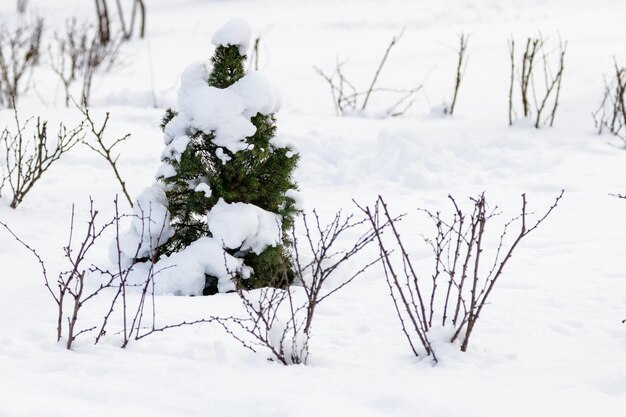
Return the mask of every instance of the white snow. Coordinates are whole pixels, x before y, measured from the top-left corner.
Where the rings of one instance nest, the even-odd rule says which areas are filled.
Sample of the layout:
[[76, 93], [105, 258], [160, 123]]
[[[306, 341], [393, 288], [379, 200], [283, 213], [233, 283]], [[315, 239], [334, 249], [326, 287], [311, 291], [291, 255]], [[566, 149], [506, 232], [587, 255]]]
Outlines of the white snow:
[[[169, 145], [164, 153], [179, 152], [184, 143], [176, 144], [174, 150], [170, 149], [171, 142], [188, 134], [188, 126], [214, 136], [213, 142], [218, 146], [223, 147], [234, 153], [246, 149], [250, 146], [245, 139], [255, 134], [256, 130], [250, 119], [258, 113], [268, 115], [277, 111], [282, 101], [274, 85], [258, 72], [250, 71], [239, 80], [228, 88], [221, 89], [208, 86], [208, 70], [204, 62], [196, 62], [188, 67], [182, 75], [178, 92], [178, 115], [169, 122], [165, 130], [165, 143]], [[238, 39], [237, 35], [241, 34], [244, 23], [234, 18], [222, 30], [215, 34], [220, 41]], [[221, 151], [221, 160], [225, 164], [230, 158]]]
[[[233, 291], [235, 287], [231, 279], [241, 269], [243, 265], [241, 260], [230, 255], [224, 251], [219, 241], [208, 237], [204, 237], [199, 239], [180, 251], [169, 256], [163, 256], [154, 266], [154, 270], [159, 272], [154, 276], [155, 294], [167, 294], [197, 296], [202, 295], [205, 283], [205, 274], [218, 278], [218, 289], [222, 292]], [[146, 278], [150, 265], [146, 263], [135, 266], [131, 282], [142, 283]]]
[[225, 164], [230, 160], [232, 159], [231, 156], [230, 156], [224, 152], [223, 148], [217, 148], [216, 151], [216, 156], [220, 159], [223, 164]]
[[190, 141], [190, 137], [186, 135], [176, 136], [173, 141], [166, 146], [161, 155], [161, 161], [167, 158], [176, 160], [176, 161], [180, 162], [181, 156], [186, 149]]
[[[249, 119], [258, 113], [268, 115], [277, 111], [280, 106], [280, 98], [274, 86], [260, 73], [250, 70], [245, 76], [229, 87], [222, 89], [208, 86], [208, 74], [206, 66], [200, 61], [188, 67], [181, 77], [181, 84], [178, 93], [178, 108], [179, 114], [166, 126], [166, 144], [178, 137], [186, 135], [185, 123], [207, 134], [214, 133], [213, 142], [218, 146], [224, 147], [233, 153], [246, 149], [250, 146], [246, 141], [247, 137], [254, 135], [256, 128]], [[223, 157], [222, 160], [225, 164], [229, 158]]]
[[236, 82], [230, 88], [239, 95], [241, 99], [245, 104], [244, 116], [248, 118], [252, 117], [259, 113], [266, 115], [277, 112], [280, 107], [280, 97], [272, 83], [264, 77], [261, 73], [253, 71], [249, 71], [246, 75]]
[[212, 191], [209, 185], [205, 183], [199, 183], [194, 189], [194, 191], [204, 193], [207, 198], [211, 196], [212, 195]]
[[216, 145], [224, 147], [234, 153], [247, 148], [246, 137], [254, 135], [256, 128], [245, 114], [247, 113], [247, 104], [244, 100], [232, 87], [221, 89], [209, 86], [207, 80], [208, 76], [205, 68], [201, 63], [196, 63], [187, 68], [181, 78], [181, 84], [178, 95], [178, 107], [185, 120], [189, 121], [190, 125], [208, 134], [212, 133], [216, 136], [213, 141]]
[[[121, 253], [125, 258], [123, 263], [127, 263], [131, 260], [137, 258], [149, 257], [158, 247], [166, 242], [169, 238], [173, 236], [174, 231], [170, 226], [170, 214], [167, 207], [167, 199], [163, 190], [160, 184], [157, 183], [147, 188], [136, 198], [134, 212], [129, 230], [120, 236], [120, 247]], [[111, 252], [110, 257], [112, 262], [116, 264], [117, 248], [114, 240], [111, 245]]]
[[239, 249], [245, 252], [251, 250], [258, 255], [269, 246], [275, 246], [281, 242], [281, 217], [276, 214], [262, 209], [252, 204], [244, 203], [227, 203], [221, 198], [207, 215], [207, 224], [214, 239], [223, 242], [224, 247], [231, 249]]
[[249, 48], [252, 35], [252, 29], [250, 25], [245, 19], [238, 18], [231, 19], [213, 34], [211, 41], [214, 46], [223, 46], [234, 45], [238, 46], [241, 54], [246, 55]]
[[[507, 214], [516, 214], [524, 191], [532, 211], [541, 212], [563, 187], [567, 194], [551, 217], [520, 245], [479, 320], [467, 353], [445, 342], [445, 330], [436, 336], [440, 364], [414, 358], [406, 343], [380, 268], [374, 268], [317, 307], [308, 366], [284, 367], [246, 349], [213, 324], [182, 327], [155, 334], [119, 350], [123, 322], [117, 309], [104, 342], [94, 347], [94, 331], [80, 335], [72, 353], [56, 342], [56, 307], [45, 287], [36, 260], [0, 228], [0, 417], [150, 416], [314, 417], [327, 416], [400, 417], [417, 416], [440, 417], [621, 417], [626, 415], [626, 249], [626, 202], [608, 195], [626, 192], [623, 142], [608, 135], [597, 136], [590, 115], [602, 100], [603, 76], [613, 71], [613, 58], [626, 65], [624, 6], [620, 0], [527, 0], [442, 0], [435, 2], [396, 0], [281, 0], [263, 1], [151, 0], [148, 5], [147, 38], [122, 44], [120, 66], [94, 81], [92, 95], [92, 114], [112, 113], [107, 129], [112, 139], [131, 133], [131, 138], [120, 145], [119, 169], [132, 196], [151, 183], [162, 151], [160, 121], [167, 107], [177, 107], [176, 85], [186, 64], [211, 54], [210, 34], [233, 16], [244, 14], [262, 33], [258, 67], [281, 88], [283, 102], [273, 145], [291, 144], [302, 156], [295, 176], [307, 210], [317, 209], [325, 225], [339, 209], [358, 214], [351, 200], [370, 205], [382, 193], [394, 213], [408, 213], [399, 228], [423, 280], [430, 280], [430, 255], [420, 236], [432, 230], [415, 208], [449, 211], [448, 193], [462, 202], [482, 191]], [[76, 204], [76, 243], [86, 223], [91, 195], [103, 221], [114, 215], [112, 201], [121, 189], [103, 159], [92, 151], [79, 145], [53, 165], [16, 210], [9, 209], [7, 188], [0, 199], [0, 218], [43, 256], [51, 279], [67, 267], [63, 250], [68, 241], [71, 204]], [[534, 130], [520, 122], [508, 127], [507, 104], [510, 69], [506, 39], [513, 35], [518, 46], [540, 30], [548, 38], [569, 41], [560, 106], [553, 129]], [[345, 59], [344, 74], [359, 86], [368, 84], [390, 40], [404, 26], [406, 32], [390, 54], [379, 80], [381, 86], [403, 88], [425, 82], [412, 110], [396, 119], [336, 118], [328, 85], [311, 68], [332, 69]], [[225, 255], [221, 242], [206, 238], [182, 254], [162, 259], [160, 266], [177, 265], [156, 275], [157, 293], [200, 294], [206, 271], [221, 277], [222, 290], [230, 285], [229, 270], [251, 271]], [[75, 108], [66, 108], [59, 80], [46, 64], [46, 51], [19, 100], [21, 116], [49, 118], [49, 127], [80, 120]], [[154, 296], [157, 324], [166, 325], [217, 315], [242, 315], [238, 294], [220, 294], [209, 297]], [[47, 28], [61, 30], [72, 13], [93, 18], [93, 3], [82, 0], [29, 0], [34, 12], [46, 17]], [[449, 100], [455, 78], [457, 33], [470, 33], [469, 58], [454, 117], [431, 114], [432, 106]], [[81, 329], [99, 325], [111, 302], [107, 296], [91, 300], [79, 319]], [[181, 113], [166, 126], [165, 143], [193, 133], [187, 115]], [[108, 252], [113, 230], [94, 247], [91, 262], [109, 265]], [[0, 2], [0, 23], [16, 22], [15, 1]], [[345, 269], [348, 274], [378, 256], [372, 246]], [[134, 223], [135, 239], [126, 246], [128, 257], [140, 243], [145, 254], [151, 244], [136, 239], [141, 223]], [[0, 127], [13, 124], [13, 111], [1, 108]], [[138, 264], [133, 280], [141, 283], [147, 266]], [[360, 230], [338, 242], [347, 249]], [[137, 304], [141, 295], [131, 290], [127, 302]], [[160, 192], [154, 189], [147, 201], [159, 201]], [[373, 111], [389, 104], [372, 100]]]
[[176, 138], [188, 135], [190, 132], [188, 131], [189, 121], [184, 115], [178, 114], [170, 120], [168, 124], [165, 127], [164, 144], [168, 145]]
[[289, 189], [285, 194], [286, 197], [291, 198], [294, 202], [294, 206], [296, 210], [303, 210], [304, 208], [304, 199], [301, 194], [301, 193], [296, 190], [292, 189]]
[[167, 163], [164, 163], [159, 166], [154, 177], [158, 179], [163, 178], [168, 178], [176, 176], [176, 172], [175, 168], [171, 165]]
[[271, 139], [270, 143], [277, 148], [289, 148], [293, 151], [288, 151], [288, 157], [293, 156], [294, 152], [297, 153], [299, 152], [298, 145], [296, 142], [279, 134]]

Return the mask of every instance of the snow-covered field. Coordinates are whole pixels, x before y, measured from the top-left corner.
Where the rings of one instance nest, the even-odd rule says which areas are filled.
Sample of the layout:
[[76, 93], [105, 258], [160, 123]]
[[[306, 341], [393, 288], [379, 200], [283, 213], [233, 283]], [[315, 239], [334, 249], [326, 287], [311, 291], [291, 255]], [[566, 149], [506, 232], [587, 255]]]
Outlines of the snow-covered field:
[[[318, 308], [307, 366], [281, 366], [245, 349], [215, 325], [197, 325], [155, 334], [121, 349], [115, 336], [93, 347], [93, 336], [81, 335], [71, 352], [55, 341], [56, 307], [45, 287], [35, 258], [0, 229], [0, 417], [63, 416], [287, 416], [291, 417], [370, 416], [484, 417], [521, 416], [626, 416], [626, 237], [626, 202], [608, 194], [626, 192], [626, 152], [617, 138], [596, 135], [591, 115], [602, 99], [602, 77], [611, 71], [614, 59], [626, 64], [626, 4], [619, 0], [438, 1], [366, 0], [147, 0], [148, 27], [146, 40], [133, 40], [122, 47], [119, 66], [94, 84], [92, 112], [99, 117], [110, 111], [110, 137], [131, 133], [118, 163], [133, 196], [152, 183], [164, 142], [159, 126], [165, 107], [175, 106], [179, 78], [185, 67], [212, 54], [211, 34], [231, 17], [245, 17], [261, 37], [260, 68], [282, 93], [282, 107], [277, 117], [279, 139], [293, 143], [302, 155], [296, 177], [308, 211], [315, 208], [327, 219], [340, 209], [357, 212], [352, 200], [371, 205], [381, 193], [395, 213], [409, 213], [402, 223], [403, 236], [428, 278], [427, 253], [419, 234], [431, 232], [417, 208], [448, 210], [448, 193], [462, 201], [483, 191], [510, 218], [518, 213], [524, 192], [532, 210], [543, 212], [563, 188], [566, 195], [550, 218], [521, 243], [478, 323], [467, 353], [452, 345], [439, 347], [439, 364], [413, 357], [400, 328], [380, 265], [373, 268]], [[76, 205], [77, 224], [84, 224], [91, 195], [103, 218], [113, 215], [112, 200], [120, 188], [105, 161], [86, 147], [78, 146], [56, 163], [15, 211], [4, 196], [0, 204], [0, 218], [42, 255], [52, 276], [65, 267], [62, 248], [67, 241], [71, 206]], [[508, 127], [507, 106], [510, 70], [507, 41], [512, 35], [520, 42], [540, 32], [555, 43], [559, 37], [568, 42], [560, 108], [553, 128], [534, 129], [527, 120]], [[389, 57], [379, 82], [387, 87], [406, 88], [425, 83], [414, 106], [400, 118], [336, 117], [327, 85], [312, 67], [332, 72], [338, 60], [348, 59], [343, 70], [358, 85], [368, 84], [390, 39], [404, 28], [404, 35]], [[62, 88], [44, 62], [33, 74], [32, 87], [18, 104], [23, 117], [40, 116], [53, 121], [79, 121], [78, 110], [65, 108]], [[234, 293], [207, 297], [157, 296], [158, 321], [167, 324], [233, 311], [239, 301]], [[30, 0], [30, 8], [45, 17], [50, 32], [62, 26], [68, 16], [93, 14], [93, 2]], [[445, 117], [435, 110], [452, 94], [457, 33], [470, 33], [469, 61], [454, 117]], [[85, 326], [100, 319], [110, 301], [95, 299], [84, 313]], [[0, 3], [0, 23], [18, 20], [13, 0]], [[12, 124], [12, 111], [1, 109], [0, 128]], [[375, 252], [374, 247], [350, 265], [358, 270]], [[96, 262], [107, 262], [108, 245], [103, 243], [96, 254]]]

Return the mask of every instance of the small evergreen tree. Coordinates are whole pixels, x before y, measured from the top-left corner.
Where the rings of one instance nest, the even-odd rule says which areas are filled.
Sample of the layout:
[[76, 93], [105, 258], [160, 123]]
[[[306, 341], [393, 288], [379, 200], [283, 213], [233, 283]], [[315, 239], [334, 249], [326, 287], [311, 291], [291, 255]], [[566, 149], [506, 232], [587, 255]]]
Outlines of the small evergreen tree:
[[[162, 248], [162, 253], [169, 254], [179, 251], [203, 236], [211, 236], [206, 220], [206, 215], [221, 198], [227, 203], [239, 202], [252, 204], [264, 210], [281, 215], [282, 245], [267, 248], [259, 254], [250, 251], [242, 252], [237, 249], [227, 250], [233, 255], [243, 259], [245, 264], [253, 269], [252, 277], [240, 282], [248, 288], [255, 288], [274, 285], [287, 285], [293, 277], [287, 254], [291, 244], [286, 233], [292, 226], [296, 212], [295, 201], [287, 195], [289, 190], [297, 189], [292, 174], [300, 157], [291, 148], [274, 145], [272, 141], [276, 132], [276, 121], [273, 113], [265, 114], [258, 112], [249, 119], [255, 128], [254, 134], [245, 138], [245, 149], [235, 150], [217, 145], [215, 131], [205, 131], [187, 126], [187, 135], [177, 139], [181, 143], [171, 143], [162, 157], [163, 161], [173, 169], [168, 168], [159, 174], [165, 185], [174, 235]], [[226, 90], [246, 76], [245, 66], [247, 45], [250, 30], [239, 21], [230, 21], [213, 39], [216, 49], [211, 61], [207, 82], [209, 87]], [[162, 122], [162, 127], [167, 136], [169, 127], [180, 123], [177, 112], [168, 108]], [[217, 293], [217, 279], [208, 275], [204, 294]], [[174, 152], [171, 148], [177, 148], [183, 152]]]

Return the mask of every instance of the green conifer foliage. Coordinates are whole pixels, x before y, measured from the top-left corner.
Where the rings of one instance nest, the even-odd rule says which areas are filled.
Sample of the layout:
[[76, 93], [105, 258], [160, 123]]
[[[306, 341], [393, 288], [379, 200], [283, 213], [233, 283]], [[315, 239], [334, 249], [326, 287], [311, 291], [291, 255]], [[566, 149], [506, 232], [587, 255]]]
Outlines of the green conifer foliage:
[[[290, 148], [274, 146], [271, 141], [276, 132], [275, 116], [258, 113], [250, 120], [256, 128], [255, 134], [247, 139], [248, 149], [233, 153], [224, 148], [220, 148], [213, 143], [214, 134], [197, 131], [190, 134], [190, 143], [180, 157], [180, 161], [173, 158], [165, 158], [166, 162], [174, 167], [176, 174], [164, 179], [172, 222], [175, 234], [162, 249], [164, 253], [170, 254], [184, 248], [202, 236], [211, 236], [205, 221], [206, 214], [221, 198], [228, 203], [240, 202], [253, 204], [263, 209], [282, 216], [283, 244], [277, 247], [269, 247], [258, 255], [252, 252], [240, 253], [236, 250], [231, 251], [233, 255], [243, 258], [246, 265], [255, 271], [249, 279], [240, 281], [248, 288], [288, 284], [293, 276], [286, 254], [291, 244], [286, 233], [292, 226], [296, 210], [293, 200], [285, 195], [288, 190], [297, 188], [292, 176], [299, 158]], [[245, 75], [245, 57], [236, 45], [217, 46], [207, 83], [212, 87], [227, 88]], [[208, 277], [204, 294], [217, 292], [216, 281], [213, 277]], [[200, 183], [207, 183], [211, 189], [210, 197], [193, 189]], [[177, 114], [168, 109], [161, 124], [163, 129]]]

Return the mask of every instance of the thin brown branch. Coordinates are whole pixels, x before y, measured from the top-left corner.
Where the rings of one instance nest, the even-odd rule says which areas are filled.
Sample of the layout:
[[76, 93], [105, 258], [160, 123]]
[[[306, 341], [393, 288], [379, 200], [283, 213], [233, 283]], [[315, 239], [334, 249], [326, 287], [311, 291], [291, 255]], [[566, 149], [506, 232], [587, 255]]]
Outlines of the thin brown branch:
[[466, 57], [466, 53], [469, 37], [462, 32], [459, 36], [458, 60], [456, 70], [455, 83], [453, 93], [453, 97], [447, 112], [449, 115], [453, 115], [455, 108], [461, 83], [464, 75], [465, 69], [467, 62]]
[[79, 107], [79, 108], [83, 114], [97, 145], [93, 145], [85, 140], [81, 142], [104, 158], [112, 169], [117, 181], [120, 185], [122, 191], [130, 206], [133, 207], [133, 201], [128, 192], [126, 187], [126, 183], [122, 177], [117, 162], [120, 155], [119, 154], [115, 155], [114, 150], [115, 147], [125, 141], [131, 136], [127, 134], [108, 145], [105, 142], [104, 135], [110, 115], [111, 114], [107, 112], [101, 126], [97, 127], [92, 117], [91, 117], [89, 109], [85, 107], [83, 108]]

